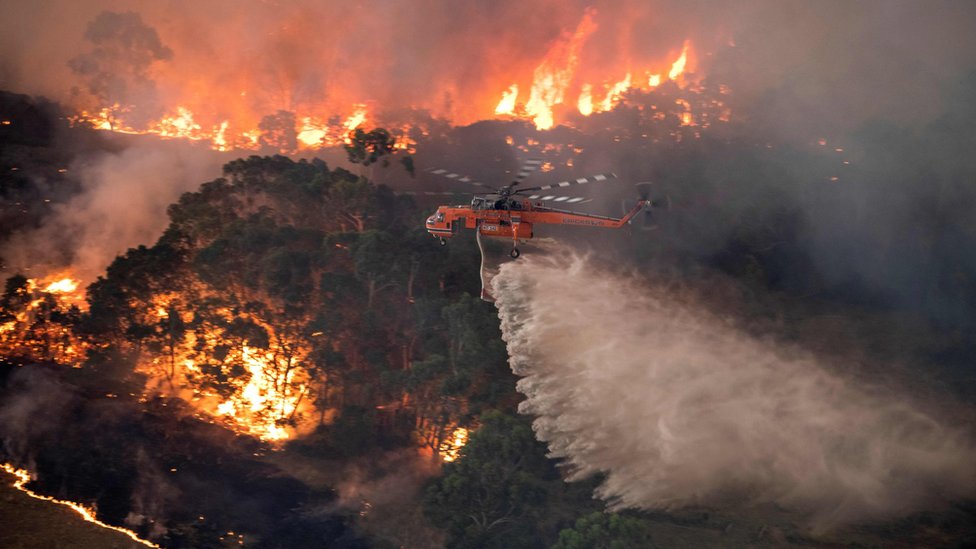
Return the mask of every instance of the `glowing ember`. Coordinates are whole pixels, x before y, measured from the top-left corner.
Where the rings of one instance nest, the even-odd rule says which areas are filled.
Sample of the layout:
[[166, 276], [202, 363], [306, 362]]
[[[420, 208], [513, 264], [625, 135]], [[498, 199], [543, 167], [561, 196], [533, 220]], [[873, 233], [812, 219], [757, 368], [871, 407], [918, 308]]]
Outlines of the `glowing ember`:
[[651, 74], [648, 79], [648, 86], [652, 88], [658, 87], [661, 83], [661, 74]]
[[674, 102], [678, 105], [681, 106], [683, 110], [680, 114], [680, 118], [682, 126], [689, 126], [694, 125], [693, 117], [691, 111], [691, 107], [687, 100], [682, 99], [678, 99]]
[[107, 529], [121, 533], [138, 543], [148, 547], [159, 548], [160, 546], [139, 537], [130, 530], [105, 523], [97, 519], [93, 510], [79, 503], [59, 499], [39, 494], [25, 487], [31, 480], [30, 472], [15, 467], [8, 463], [3, 463], [0, 467], [8, 473], [16, 477], [13, 487], [33, 498], [50, 502], [70, 508], [77, 513], [86, 521]]

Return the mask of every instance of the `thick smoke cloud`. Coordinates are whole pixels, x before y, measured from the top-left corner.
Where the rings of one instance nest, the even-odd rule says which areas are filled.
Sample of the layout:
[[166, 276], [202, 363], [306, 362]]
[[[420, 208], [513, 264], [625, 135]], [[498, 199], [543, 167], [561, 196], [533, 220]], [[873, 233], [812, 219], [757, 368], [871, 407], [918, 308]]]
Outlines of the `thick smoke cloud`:
[[212, 151], [192, 147], [182, 143], [155, 143], [144, 146], [135, 145], [120, 152], [81, 158], [68, 170], [82, 180], [82, 191], [65, 203], [58, 205], [39, 228], [13, 234], [0, 250], [10, 273], [20, 271], [40, 275], [69, 266], [74, 277], [89, 283], [101, 274], [116, 256], [131, 247], [154, 243], [168, 223], [166, 208], [184, 192], [195, 189], [200, 183], [219, 174], [221, 157]]
[[492, 282], [512, 368], [521, 377], [518, 388], [526, 397], [519, 411], [538, 416], [534, 424], [538, 437], [549, 445], [551, 455], [565, 459], [577, 479], [602, 471], [607, 477], [597, 493], [615, 508], [671, 509], [697, 505], [737, 508], [771, 502], [805, 514], [814, 528], [828, 528], [860, 520], [889, 518], [976, 494], [976, 442], [968, 428], [955, 425], [891, 389], [864, 385], [843, 374], [844, 368], [822, 363], [816, 356], [758, 339], [693, 305], [679, 302], [667, 289], [644, 285], [631, 277], [601, 271], [583, 258], [560, 254], [550, 257], [533, 255], [505, 265]]

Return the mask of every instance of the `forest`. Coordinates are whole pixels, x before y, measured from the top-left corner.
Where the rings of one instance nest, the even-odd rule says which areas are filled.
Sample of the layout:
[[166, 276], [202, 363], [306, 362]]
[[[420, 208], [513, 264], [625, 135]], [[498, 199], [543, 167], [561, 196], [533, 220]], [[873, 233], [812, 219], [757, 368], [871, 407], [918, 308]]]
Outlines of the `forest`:
[[[976, 77], [974, 72], [953, 91], [942, 114], [917, 126], [870, 120], [844, 136], [783, 137], [765, 110], [722, 97], [716, 84], [679, 103], [677, 87], [635, 93], [615, 109], [547, 133], [519, 121], [493, 121], [455, 128], [429, 121], [411, 156], [390, 146], [397, 137], [382, 129], [354, 134], [344, 163], [284, 156], [276, 148], [226, 162], [221, 174], [168, 206], [168, 225], [159, 238], [121, 253], [76, 301], [57, 287], [41, 287], [25, 273], [8, 273], [0, 302], [0, 456], [37, 473], [36, 490], [95, 505], [99, 516], [166, 547], [594, 547], [883, 544], [928, 545], [973, 541], [973, 502], [823, 534], [810, 533], [788, 509], [691, 508], [608, 512], [593, 492], [600, 477], [566, 483], [566, 470], [534, 435], [531, 418], [516, 412], [520, 400], [493, 304], [480, 300], [479, 251], [472, 235], [439, 247], [421, 225], [436, 203], [403, 190], [438, 187], [420, 169], [443, 165], [487, 177], [516, 169], [525, 150], [560, 168], [612, 167], [626, 182], [649, 181], [672, 203], [649, 232], [633, 231], [606, 244], [605, 235], [571, 233], [575, 244], [652, 282], [674, 284], [745, 325], [829, 356], [859, 356], [864, 377], [884, 370], [893, 380], [970, 403], [976, 393], [972, 364], [976, 302], [976, 186], [976, 137]], [[66, 123], [54, 104], [4, 93], [2, 134], [0, 239], [41, 221], [81, 188], [57, 168], [89, 149], [124, 148], [124, 143]], [[607, 210], [633, 194], [628, 186], [592, 203]], [[693, 102], [698, 124], [682, 124], [687, 100]], [[739, 117], [720, 121], [719, 98]]]

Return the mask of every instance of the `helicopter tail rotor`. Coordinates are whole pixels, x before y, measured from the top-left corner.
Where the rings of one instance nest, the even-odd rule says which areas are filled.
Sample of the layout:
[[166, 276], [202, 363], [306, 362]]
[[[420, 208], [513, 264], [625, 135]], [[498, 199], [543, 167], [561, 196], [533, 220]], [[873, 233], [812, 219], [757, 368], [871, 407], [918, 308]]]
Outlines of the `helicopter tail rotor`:
[[[644, 231], [657, 229], [658, 225], [654, 214], [654, 210], [670, 210], [671, 204], [670, 197], [666, 195], [655, 199], [651, 199], [653, 187], [651, 182], [639, 182], [635, 184], [640, 200], [646, 201], [647, 205], [644, 210], [636, 219], [632, 220], [631, 224]], [[622, 205], [625, 211], [629, 208], [626, 201]]]

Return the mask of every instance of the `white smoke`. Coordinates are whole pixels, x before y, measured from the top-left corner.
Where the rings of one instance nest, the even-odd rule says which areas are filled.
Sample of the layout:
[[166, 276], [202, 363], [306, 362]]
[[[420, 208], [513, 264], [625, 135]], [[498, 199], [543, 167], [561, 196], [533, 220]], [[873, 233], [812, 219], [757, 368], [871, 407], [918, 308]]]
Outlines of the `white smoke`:
[[725, 507], [772, 503], [806, 514], [814, 528], [827, 528], [860, 520], [892, 517], [976, 493], [976, 445], [971, 432], [928, 414], [898, 395], [862, 385], [827, 368], [814, 356], [758, 339], [697, 307], [677, 302], [664, 288], [649, 287], [633, 278], [602, 271], [583, 258], [566, 254], [549, 257], [534, 255], [504, 265], [492, 282], [513, 371], [522, 377], [517, 387], [526, 397], [519, 411], [537, 416], [534, 426], [538, 437], [548, 444], [552, 456], [566, 460], [576, 480], [601, 471], [607, 476], [597, 493], [615, 508], [670, 509], [693, 505]]
[[0, 254], [7, 263], [9, 273], [22, 272], [34, 276], [68, 267], [74, 277], [88, 283], [100, 275], [116, 256], [135, 246], [154, 243], [168, 224], [167, 207], [183, 193], [197, 188], [200, 183], [217, 175], [222, 157], [217, 152], [177, 143], [148, 143], [144, 145], [135, 145], [116, 153], [103, 153], [79, 159], [70, 169], [82, 182], [82, 191], [66, 202], [56, 206], [40, 227], [16, 232], [0, 248]]

